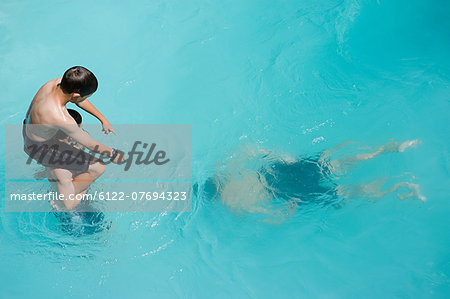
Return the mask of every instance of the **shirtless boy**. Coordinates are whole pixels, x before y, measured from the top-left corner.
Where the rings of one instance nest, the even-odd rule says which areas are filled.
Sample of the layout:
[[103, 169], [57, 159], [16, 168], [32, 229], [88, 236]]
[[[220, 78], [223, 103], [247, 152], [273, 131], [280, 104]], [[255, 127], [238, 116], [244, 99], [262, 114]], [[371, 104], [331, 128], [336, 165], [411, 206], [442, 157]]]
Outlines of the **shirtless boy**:
[[[26, 114], [23, 131], [24, 143], [24, 150], [29, 156], [50, 169], [50, 173], [56, 181], [58, 194], [64, 194], [64, 205], [66, 209], [71, 210], [79, 204], [80, 200], [73, 200], [77, 194], [85, 194], [92, 183], [103, 174], [106, 168], [102, 161], [66, 143], [58, 141], [55, 137], [60, 130], [71, 138], [91, 151], [110, 157], [112, 162], [118, 164], [125, 160], [123, 154], [118, 151], [92, 139], [89, 134], [81, 129], [66, 108], [66, 104], [71, 102], [97, 118], [102, 124], [105, 134], [112, 132], [116, 134], [108, 120], [87, 100], [97, 89], [98, 83], [94, 74], [84, 67], [77, 66], [69, 69], [65, 72], [62, 78], [53, 79], [42, 86], [34, 97]], [[61, 163], [61, 159], [54, 158], [64, 154], [70, 153], [72, 163]], [[41, 152], [36, 152], [38, 148]]]

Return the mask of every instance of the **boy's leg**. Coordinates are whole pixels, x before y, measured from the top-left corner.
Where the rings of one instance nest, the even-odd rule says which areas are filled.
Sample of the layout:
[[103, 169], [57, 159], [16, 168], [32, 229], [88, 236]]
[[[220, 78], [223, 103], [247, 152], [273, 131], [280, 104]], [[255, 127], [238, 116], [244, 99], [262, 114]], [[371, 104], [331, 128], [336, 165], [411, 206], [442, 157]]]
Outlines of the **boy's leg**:
[[[61, 169], [51, 169], [50, 172], [55, 179], [52, 183], [57, 186], [56, 187], [58, 194], [63, 194], [64, 198], [63, 202], [65, 209], [71, 210], [78, 205], [80, 201], [75, 199], [75, 190], [73, 182], [72, 184], [73, 177], [73, 173], [69, 170], [65, 169]], [[70, 200], [71, 197], [74, 200]]]
[[103, 174], [106, 169], [106, 168], [105, 164], [98, 160], [93, 163], [89, 165], [88, 172], [85, 172], [78, 175], [73, 178], [73, 180], [74, 190], [76, 194], [86, 193], [87, 190], [90, 185], [99, 177]]
[[338, 185], [336, 189], [337, 189], [338, 195], [348, 199], [349, 198], [356, 198], [360, 197], [371, 198], [380, 198], [388, 194], [395, 192], [400, 188], [404, 188], [408, 190], [408, 193], [398, 194], [396, 195], [402, 200], [410, 197], [417, 198], [423, 201], [427, 200], [422, 194], [420, 190], [419, 185], [407, 182], [400, 182], [393, 185], [392, 187], [382, 191], [383, 184], [384, 185], [388, 178], [383, 177], [373, 181], [367, 184], [349, 185]]
[[354, 156], [349, 157], [335, 160], [330, 160], [328, 163], [336, 174], [344, 174], [353, 168], [359, 162], [372, 159], [378, 155], [385, 153], [394, 152], [404, 152], [407, 148], [411, 147], [415, 147], [420, 144], [420, 141], [416, 139], [417, 140], [410, 140], [403, 142], [391, 142], [385, 145], [379, 147], [376, 151], [369, 153], [358, 154]]
[[[60, 188], [64, 186], [58, 186], [59, 184], [57, 179], [50, 175], [48, 178], [49, 181], [58, 192], [59, 192]], [[50, 202], [51, 206], [57, 210], [61, 210], [62, 206], [60, 206], [56, 200], [51, 200]], [[76, 198], [77, 196], [78, 195], [83, 195], [87, 193], [88, 189], [85, 189], [85, 190], [75, 195]]]
[[89, 165], [88, 172], [82, 173], [74, 177], [74, 175], [72, 171], [65, 169], [51, 169], [50, 171], [51, 175], [55, 178], [54, 184], [59, 194], [63, 194], [65, 199], [69, 199], [69, 197], [72, 193], [74, 200], [64, 200], [64, 205], [66, 209], [71, 210], [77, 206], [81, 201], [76, 199], [77, 195], [81, 195], [86, 193], [88, 188], [106, 169], [105, 164], [99, 161], [95, 161], [94, 163]]

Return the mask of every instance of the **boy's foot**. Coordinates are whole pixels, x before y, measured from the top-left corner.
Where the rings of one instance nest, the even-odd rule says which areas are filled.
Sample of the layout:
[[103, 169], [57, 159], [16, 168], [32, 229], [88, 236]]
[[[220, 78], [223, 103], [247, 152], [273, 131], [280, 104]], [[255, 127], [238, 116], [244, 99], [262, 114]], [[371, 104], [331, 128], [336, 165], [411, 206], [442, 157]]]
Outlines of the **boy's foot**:
[[381, 152], [403, 152], [408, 148], [414, 148], [418, 146], [421, 142], [420, 140], [416, 139], [414, 140], [410, 140], [402, 142], [391, 142], [385, 145], [381, 148]]
[[402, 200], [403, 200], [410, 197], [417, 198], [424, 202], [426, 201], [426, 197], [422, 195], [418, 184], [406, 183], [405, 183], [404, 187], [406, 187], [410, 191], [409, 193], [401, 194], [397, 193], [397, 196]]
[[400, 143], [398, 150], [400, 152], [404, 152], [405, 150], [406, 149], [410, 147], [413, 148], [417, 147], [421, 142], [418, 139], [407, 141]]

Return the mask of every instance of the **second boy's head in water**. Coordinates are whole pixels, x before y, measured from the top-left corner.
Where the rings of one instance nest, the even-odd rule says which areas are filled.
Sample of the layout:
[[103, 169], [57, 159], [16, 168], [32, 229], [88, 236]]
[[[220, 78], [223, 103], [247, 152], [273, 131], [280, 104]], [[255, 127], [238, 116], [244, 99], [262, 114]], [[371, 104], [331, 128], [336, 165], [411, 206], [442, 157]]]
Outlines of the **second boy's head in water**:
[[[74, 140], [62, 131], [60, 131], [55, 135], [55, 139], [60, 140], [58, 141], [64, 142], [73, 146], [79, 149], [84, 148], [79, 143]], [[70, 115], [76, 122], [79, 127], [82, 128], [82, 118], [81, 114], [77, 111], [72, 109], [67, 109]]]

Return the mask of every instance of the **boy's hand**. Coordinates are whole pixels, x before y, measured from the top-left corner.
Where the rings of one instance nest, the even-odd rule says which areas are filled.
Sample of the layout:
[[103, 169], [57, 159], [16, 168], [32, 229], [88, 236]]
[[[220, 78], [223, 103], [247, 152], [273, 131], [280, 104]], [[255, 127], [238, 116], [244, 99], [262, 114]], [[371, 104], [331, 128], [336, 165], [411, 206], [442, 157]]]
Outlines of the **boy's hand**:
[[104, 133], [108, 135], [111, 131], [112, 132], [117, 136], [117, 135], [113, 128], [112, 129], [112, 125], [107, 121], [103, 123], [102, 124], [102, 128], [103, 126], [102, 130]]
[[115, 164], [119, 164], [123, 163], [127, 161], [124, 154], [125, 154], [124, 152], [120, 151], [118, 151], [117, 155], [115, 157], [111, 162]]

